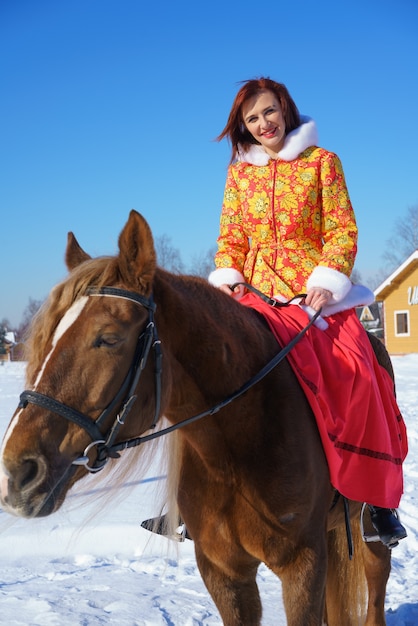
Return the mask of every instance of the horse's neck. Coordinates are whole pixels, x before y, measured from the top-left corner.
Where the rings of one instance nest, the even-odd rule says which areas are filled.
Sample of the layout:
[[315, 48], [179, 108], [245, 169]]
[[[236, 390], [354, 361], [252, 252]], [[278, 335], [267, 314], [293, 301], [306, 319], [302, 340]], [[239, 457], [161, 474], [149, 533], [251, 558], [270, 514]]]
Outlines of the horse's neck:
[[200, 412], [219, 402], [238, 389], [268, 361], [275, 351], [275, 343], [266, 327], [260, 322], [254, 313], [203, 282], [197, 281], [192, 278], [172, 276], [163, 273], [156, 286], [157, 310], [160, 314], [162, 347], [164, 355], [168, 347], [173, 384], [172, 419], [178, 419], [174, 414], [177, 407], [180, 418], [191, 415], [191, 411]]

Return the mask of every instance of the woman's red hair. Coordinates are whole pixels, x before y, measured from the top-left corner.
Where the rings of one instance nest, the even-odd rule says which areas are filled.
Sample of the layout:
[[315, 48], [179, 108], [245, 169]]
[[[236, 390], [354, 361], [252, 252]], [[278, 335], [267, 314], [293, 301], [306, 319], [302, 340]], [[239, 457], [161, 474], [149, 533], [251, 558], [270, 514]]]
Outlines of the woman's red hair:
[[243, 81], [243, 85], [238, 92], [233, 103], [226, 126], [221, 133], [216, 139], [220, 141], [226, 137], [231, 142], [232, 148], [232, 152], [231, 163], [235, 158], [238, 151], [238, 144], [245, 151], [253, 144], [258, 143], [249, 132], [246, 128], [242, 116], [242, 108], [244, 103], [249, 99], [266, 90], [273, 92], [280, 104], [286, 125], [286, 134], [300, 126], [300, 114], [293, 100], [284, 84], [278, 83], [266, 77], [260, 77], [260, 78]]

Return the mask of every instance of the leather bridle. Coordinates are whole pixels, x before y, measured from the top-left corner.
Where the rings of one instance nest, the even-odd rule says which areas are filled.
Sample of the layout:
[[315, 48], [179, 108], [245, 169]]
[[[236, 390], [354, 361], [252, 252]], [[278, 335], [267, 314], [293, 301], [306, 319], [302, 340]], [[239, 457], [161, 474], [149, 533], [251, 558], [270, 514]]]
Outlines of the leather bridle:
[[[113, 399], [96, 420], [50, 397], [36, 391], [24, 390], [20, 396], [19, 408], [23, 409], [30, 403], [37, 405], [47, 410], [55, 413], [76, 424], [85, 430], [93, 441], [85, 449], [83, 455], [74, 461], [73, 464], [82, 465], [90, 472], [96, 472], [102, 469], [110, 457], [116, 458], [120, 456], [118, 451], [129, 446], [122, 444], [115, 445], [115, 440], [130, 411], [137, 397], [135, 391], [138, 385], [141, 374], [147, 362], [151, 347], [153, 348], [155, 369], [155, 409], [153, 422], [150, 428], [154, 428], [159, 417], [161, 400], [161, 386], [162, 358], [161, 343], [158, 338], [154, 317], [156, 306], [152, 297], [148, 298], [136, 293], [122, 289], [110, 287], [103, 287], [99, 289], [91, 288], [85, 294], [89, 296], [108, 296], [126, 299], [145, 307], [148, 311], [148, 319], [144, 330], [139, 337], [131, 365], [119, 390]], [[107, 434], [103, 435], [101, 428], [110, 415], [114, 413], [118, 406], [122, 406]], [[97, 456], [93, 465], [89, 465], [88, 451], [97, 446]]]

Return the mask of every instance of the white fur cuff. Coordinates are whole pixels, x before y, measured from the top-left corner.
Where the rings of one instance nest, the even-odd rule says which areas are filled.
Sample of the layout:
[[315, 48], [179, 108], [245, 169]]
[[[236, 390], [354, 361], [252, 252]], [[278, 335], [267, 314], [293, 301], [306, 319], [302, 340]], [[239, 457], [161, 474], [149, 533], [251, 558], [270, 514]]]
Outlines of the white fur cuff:
[[347, 295], [340, 301], [334, 304], [328, 304], [323, 307], [322, 315], [326, 317], [342, 311], [361, 306], [371, 305], [375, 300], [373, 292], [365, 286], [358, 284], [354, 284], [351, 288]]
[[352, 284], [349, 278], [341, 272], [324, 266], [317, 266], [313, 271], [307, 282], [307, 288], [308, 290], [315, 287], [326, 289], [332, 293], [332, 299], [329, 304], [337, 303], [342, 300], [347, 294], [350, 291]]
[[239, 282], [245, 282], [244, 277], [239, 271], [233, 268], [218, 268], [211, 272], [208, 278], [208, 282], [214, 286], [219, 287], [224, 284], [228, 285], [232, 285]]

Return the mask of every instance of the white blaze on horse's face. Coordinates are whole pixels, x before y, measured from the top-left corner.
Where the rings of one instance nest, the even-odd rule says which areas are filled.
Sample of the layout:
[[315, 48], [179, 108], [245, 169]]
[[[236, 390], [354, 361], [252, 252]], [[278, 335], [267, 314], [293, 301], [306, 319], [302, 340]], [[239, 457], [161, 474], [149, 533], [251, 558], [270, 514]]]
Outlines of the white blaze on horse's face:
[[65, 314], [59, 323], [55, 331], [50, 352], [48, 354], [40, 370], [33, 386], [33, 390], [36, 390], [41, 380], [47, 364], [52, 355], [59, 340], [71, 326], [75, 323], [83, 309], [88, 299], [88, 296], [83, 296], [74, 303]]
[[[37, 389], [49, 360], [54, 352], [58, 342], [69, 329], [77, 320], [85, 306], [88, 300], [88, 296], [83, 296], [75, 301], [60, 321], [53, 336], [51, 348], [42, 365], [37, 376], [33, 386], [33, 390]], [[11, 422], [9, 426], [3, 441], [0, 457], [2, 459], [5, 448], [10, 437], [19, 420], [19, 417], [22, 411], [19, 411]], [[0, 482], [4, 473], [0, 467]], [[2, 490], [0, 484], [0, 493]]]

